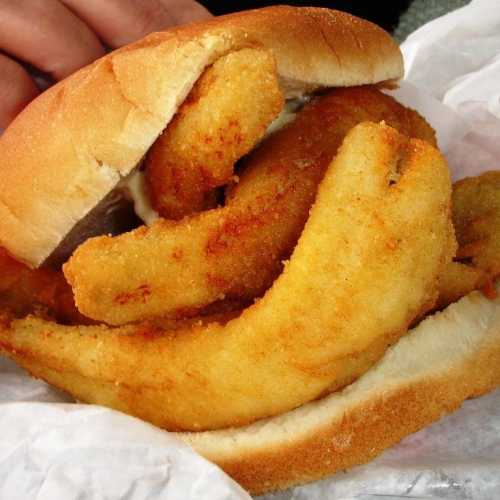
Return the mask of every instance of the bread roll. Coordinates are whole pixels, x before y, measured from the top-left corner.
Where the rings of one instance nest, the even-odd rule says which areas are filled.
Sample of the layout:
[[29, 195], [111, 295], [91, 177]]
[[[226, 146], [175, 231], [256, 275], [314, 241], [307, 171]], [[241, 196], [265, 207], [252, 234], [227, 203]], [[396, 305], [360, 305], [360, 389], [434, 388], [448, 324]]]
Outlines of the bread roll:
[[102, 200], [138, 163], [171, 119], [204, 69], [222, 55], [246, 47], [263, 47], [271, 51], [276, 59], [282, 87], [287, 97], [294, 97], [324, 87], [370, 84], [396, 79], [402, 76], [403, 66], [399, 48], [387, 33], [377, 26], [344, 13], [320, 8], [295, 8], [282, 6], [234, 14], [160, 33], [155, 33], [140, 41], [111, 53], [51, 88], [30, 104], [17, 118], [0, 139], [0, 246], [4, 246], [16, 257], [31, 266], [37, 266], [49, 256], [75, 224]]

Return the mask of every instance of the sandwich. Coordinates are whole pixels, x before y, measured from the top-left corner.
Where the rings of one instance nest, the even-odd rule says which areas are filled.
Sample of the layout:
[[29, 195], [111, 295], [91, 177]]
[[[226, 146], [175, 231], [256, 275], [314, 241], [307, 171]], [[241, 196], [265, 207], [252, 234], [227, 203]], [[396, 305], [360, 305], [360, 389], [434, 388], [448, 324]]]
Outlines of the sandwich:
[[452, 187], [446, 162], [437, 148], [434, 131], [420, 115], [382, 92], [403, 76], [400, 50], [387, 33], [368, 22], [329, 9], [274, 7], [226, 16], [156, 34], [111, 53], [49, 89], [24, 110], [0, 139], [0, 282], [0, 351], [36, 376], [84, 401], [110, 406], [168, 429], [256, 494], [320, 478], [368, 460], [406, 436], [457, 408], [463, 400], [493, 390], [500, 382], [500, 303], [496, 298], [498, 224], [500, 209], [495, 203], [500, 184], [495, 172]]

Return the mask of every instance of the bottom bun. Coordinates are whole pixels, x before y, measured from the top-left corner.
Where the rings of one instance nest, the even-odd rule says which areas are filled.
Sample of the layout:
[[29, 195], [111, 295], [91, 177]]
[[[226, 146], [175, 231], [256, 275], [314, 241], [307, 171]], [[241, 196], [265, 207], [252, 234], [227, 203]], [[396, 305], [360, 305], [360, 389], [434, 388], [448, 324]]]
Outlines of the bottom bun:
[[425, 319], [387, 352], [380, 362], [354, 383], [341, 391], [282, 415], [239, 428], [195, 433], [177, 433], [176, 435], [204, 457], [216, 463], [251, 493], [258, 494], [320, 479], [344, 469], [367, 462], [405, 437], [457, 409], [464, 400], [483, 394], [500, 385], [500, 300], [488, 300], [478, 292], [474, 292], [441, 312]]

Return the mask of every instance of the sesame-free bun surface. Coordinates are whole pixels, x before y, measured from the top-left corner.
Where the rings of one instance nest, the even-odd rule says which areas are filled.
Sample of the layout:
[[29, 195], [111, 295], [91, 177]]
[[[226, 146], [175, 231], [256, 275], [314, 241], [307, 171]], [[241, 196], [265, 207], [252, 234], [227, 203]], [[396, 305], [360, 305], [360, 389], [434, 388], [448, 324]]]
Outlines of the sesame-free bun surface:
[[483, 394], [500, 385], [500, 299], [493, 301], [487, 299], [478, 292], [474, 292], [445, 310], [426, 319], [388, 350], [380, 362], [344, 390], [279, 416], [260, 421], [245, 427], [217, 431], [175, 434], [202, 455], [219, 465], [236, 480], [251, 492], [257, 494], [319, 479], [337, 472], [368, 461], [405, 437], [457, 409], [465, 399]]
[[151, 35], [140, 41], [109, 54], [49, 89], [27, 107], [0, 138], [0, 244], [16, 257], [32, 266], [37, 266], [49, 256], [75, 224], [93, 208], [136, 166], [170, 120], [204, 69], [222, 55], [246, 47], [263, 47], [271, 51], [276, 60], [282, 88], [288, 98], [323, 87], [369, 84], [400, 78], [403, 71], [402, 58], [398, 47], [386, 32], [370, 23], [337, 11], [315, 8], [296, 8], [281, 6], [239, 13]]

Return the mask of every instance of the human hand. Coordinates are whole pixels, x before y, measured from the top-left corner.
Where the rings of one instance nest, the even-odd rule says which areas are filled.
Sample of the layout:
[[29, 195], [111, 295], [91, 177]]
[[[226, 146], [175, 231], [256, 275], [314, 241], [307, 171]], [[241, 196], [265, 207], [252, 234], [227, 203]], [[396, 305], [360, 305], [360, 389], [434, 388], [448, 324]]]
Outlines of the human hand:
[[102, 56], [105, 52], [104, 46], [115, 48], [136, 40], [153, 31], [159, 31], [170, 26], [203, 19], [210, 17], [209, 12], [195, 0], [0, 0], [0, 128], [5, 128], [27, 103], [41, 92], [21, 61], [27, 63], [56, 81], [67, 76], [79, 68]]

